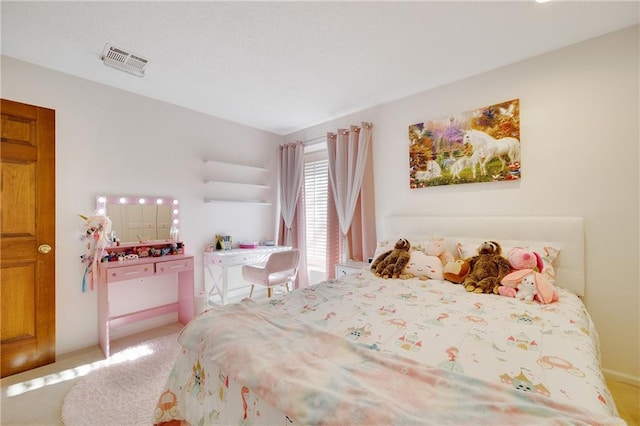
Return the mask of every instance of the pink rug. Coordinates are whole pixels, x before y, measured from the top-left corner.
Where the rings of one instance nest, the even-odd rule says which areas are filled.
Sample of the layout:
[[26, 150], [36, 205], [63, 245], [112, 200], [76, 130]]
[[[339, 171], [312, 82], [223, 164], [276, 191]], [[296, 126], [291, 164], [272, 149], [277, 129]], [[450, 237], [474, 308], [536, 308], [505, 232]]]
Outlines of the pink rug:
[[116, 426], [135, 425], [152, 425], [155, 405], [175, 361], [180, 351], [180, 347], [176, 340], [177, 333], [151, 340], [121, 351], [113, 355], [99, 368], [89, 373], [73, 386], [66, 396], [62, 409], [62, 420], [66, 426], [95, 426], [112, 425]]

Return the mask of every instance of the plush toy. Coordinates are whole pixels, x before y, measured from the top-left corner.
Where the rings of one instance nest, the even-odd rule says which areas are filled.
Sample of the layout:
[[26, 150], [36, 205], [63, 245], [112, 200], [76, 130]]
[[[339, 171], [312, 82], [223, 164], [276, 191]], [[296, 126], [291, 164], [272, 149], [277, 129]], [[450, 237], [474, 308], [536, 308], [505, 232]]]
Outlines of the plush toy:
[[515, 297], [521, 300], [531, 301], [535, 299], [544, 305], [558, 300], [559, 297], [553, 284], [542, 274], [532, 269], [522, 269], [507, 274], [501, 281], [502, 285], [499, 289], [499, 294], [509, 297]]
[[425, 254], [438, 257], [440, 259], [442, 266], [446, 265], [450, 261], [454, 260], [454, 256], [446, 247], [445, 241], [443, 237], [436, 237], [428, 241], [424, 250]]
[[97, 264], [106, 254], [105, 248], [110, 245], [108, 237], [111, 232], [112, 222], [107, 216], [97, 213], [89, 217], [82, 215], [78, 215], [84, 220], [86, 229], [84, 235], [80, 238], [86, 242], [85, 254], [81, 258], [82, 262], [87, 263], [84, 276], [83, 274], [82, 290], [84, 293], [87, 289], [86, 280], [88, 274], [90, 277], [90, 287], [93, 291], [93, 283], [98, 275]]
[[417, 277], [422, 280], [432, 279], [443, 280], [443, 267], [439, 258], [435, 256], [428, 255], [419, 250], [411, 250], [410, 254], [410, 258], [404, 269], [403, 274], [409, 277]]
[[411, 246], [409, 241], [407, 239], [401, 238], [395, 244], [393, 249], [383, 253], [378, 256], [371, 265], [371, 269], [377, 276], [385, 278], [398, 278], [407, 264], [410, 258], [409, 250]]
[[463, 259], [455, 259], [448, 262], [443, 268], [443, 275], [444, 279], [453, 283], [461, 284], [469, 273], [470, 271], [470, 267], [469, 262]]
[[501, 247], [497, 242], [491, 241], [485, 241], [479, 246], [477, 255], [467, 259], [470, 267], [470, 272], [464, 280], [463, 285], [468, 292], [483, 293], [493, 293], [498, 294], [498, 290], [502, 279], [511, 272], [511, 267], [507, 259], [501, 256]]
[[543, 261], [541, 256], [536, 252], [525, 249], [521, 247], [514, 247], [508, 252], [507, 258], [513, 270], [531, 269], [539, 272], [543, 272]]
[[538, 294], [536, 286], [535, 278], [533, 273], [529, 273], [528, 275], [525, 275], [517, 286], [517, 293], [515, 297], [520, 300], [532, 301], [534, 297]]

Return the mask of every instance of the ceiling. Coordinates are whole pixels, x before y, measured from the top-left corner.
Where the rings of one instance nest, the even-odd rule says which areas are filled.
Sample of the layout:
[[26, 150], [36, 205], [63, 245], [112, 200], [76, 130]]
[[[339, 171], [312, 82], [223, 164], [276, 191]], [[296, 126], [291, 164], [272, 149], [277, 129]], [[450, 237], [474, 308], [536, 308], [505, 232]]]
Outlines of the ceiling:
[[[632, 25], [640, 21], [640, 2], [585, 1], [553, 2], [539, 4], [531, 1], [491, 2], [476, 1], [370, 2], [241, 2], [237, 1], [171, 2], [89, 2], [14, 2], [1, 0], [1, 42], [2, 54], [86, 79], [267, 131], [283, 135], [351, 113], [414, 94]], [[145, 77], [141, 78], [105, 66], [99, 58], [107, 43], [149, 59]]]

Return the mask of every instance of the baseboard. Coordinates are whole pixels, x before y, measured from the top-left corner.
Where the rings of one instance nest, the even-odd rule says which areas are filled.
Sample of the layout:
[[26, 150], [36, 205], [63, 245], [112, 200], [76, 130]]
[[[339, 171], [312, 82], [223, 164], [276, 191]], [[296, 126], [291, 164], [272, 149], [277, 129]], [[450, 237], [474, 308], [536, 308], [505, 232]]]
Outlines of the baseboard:
[[142, 320], [129, 324], [111, 328], [110, 333], [110, 340], [114, 340], [144, 331], [158, 327], [176, 322], [178, 322], [178, 316], [177, 312], [173, 312]]
[[640, 377], [634, 376], [627, 374], [608, 369], [602, 369], [603, 372], [606, 379], [607, 380], [625, 383], [633, 386], [640, 387]]

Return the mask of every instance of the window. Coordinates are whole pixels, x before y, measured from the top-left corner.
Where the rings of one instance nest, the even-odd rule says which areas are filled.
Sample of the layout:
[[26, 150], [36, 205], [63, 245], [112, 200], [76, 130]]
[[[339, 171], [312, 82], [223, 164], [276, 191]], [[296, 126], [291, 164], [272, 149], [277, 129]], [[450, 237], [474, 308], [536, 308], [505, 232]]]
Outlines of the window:
[[327, 230], [327, 208], [328, 186], [328, 162], [326, 154], [326, 144], [316, 144], [305, 151], [305, 179], [304, 192], [306, 211], [305, 210], [306, 230], [307, 260], [311, 284], [325, 279]]

